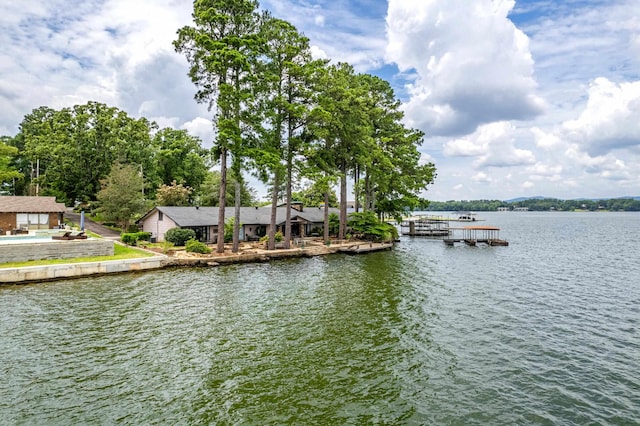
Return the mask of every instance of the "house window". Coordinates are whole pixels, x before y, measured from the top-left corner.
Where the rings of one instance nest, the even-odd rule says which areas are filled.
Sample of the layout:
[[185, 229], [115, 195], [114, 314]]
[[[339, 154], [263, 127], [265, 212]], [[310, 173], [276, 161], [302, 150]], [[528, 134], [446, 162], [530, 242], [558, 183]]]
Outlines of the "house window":
[[163, 219], [163, 213], [161, 212], [159, 212], [158, 217], [158, 221], [162, 221]]

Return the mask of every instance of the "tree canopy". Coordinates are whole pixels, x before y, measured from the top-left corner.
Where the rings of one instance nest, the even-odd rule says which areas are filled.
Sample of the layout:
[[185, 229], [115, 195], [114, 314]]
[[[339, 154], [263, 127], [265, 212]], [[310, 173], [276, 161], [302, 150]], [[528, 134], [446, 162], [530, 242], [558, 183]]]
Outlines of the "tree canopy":
[[[68, 204], [118, 198], [106, 190], [126, 183], [117, 180], [126, 173], [135, 181], [136, 197], [161, 203], [215, 205], [219, 206], [218, 229], [225, 226], [224, 207], [234, 204], [237, 208], [233, 240], [235, 251], [238, 243], [239, 206], [255, 204], [255, 196], [243, 180], [251, 172], [271, 188], [272, 225], [275, 221], [276, 206], [283, 200], [289, 206], [298, 197], [316, 205], [325, 203], [325, 239], [329, 234], [329, 204], [340, 207], [338, 237], [344, 239], [347, 227], [348, 185], [353, 187], [357, 209], [381, 218], [426, 205], [421, 195], [436, 176], [434, 164], [422, 161], [419, 148], [423, 141], [423, 133], [404, 124], [400, 103], [388, 82], [372, 75], [359, 73], [349, 64], [313, 59], [308, 39], [290, 23], [260, 10], [256, 0], [195, 0], [193, 4], [193, 23], [178, 30], [173, 46], [189, 63], [188, 75], [196, 86], [195, 101], [208, 105], [214, 126], [215, 138], [210, 152], [202, 148], [201, 141], [184, 130], [158, 128], [157, 124], [144, 118], [133, 118], [117, 108], [94, 101], [58, 110], [45, 106], [35, 109], [23, 119], [17, 136], [3, 139], [0, 148], [0, 177], [4, 189], [10, 179], [14, 193], [51, 195]], [[276, 226], [270, 226], [269, 247], [274, 248]], [[284, 234], [290, 234], [291, 218], [287, 214]], [[215, 161], [221, 169], [214, 173], [209, 170]], [[223, 240], [219, 239], [218, 253], [224, 250]], [[303, 182], [307, 189], [296, 194]]]

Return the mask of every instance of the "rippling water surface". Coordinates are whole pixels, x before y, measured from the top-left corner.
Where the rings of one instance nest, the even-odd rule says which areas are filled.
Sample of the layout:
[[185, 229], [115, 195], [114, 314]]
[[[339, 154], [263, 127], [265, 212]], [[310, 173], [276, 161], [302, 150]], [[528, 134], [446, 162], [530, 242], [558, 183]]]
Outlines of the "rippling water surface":
[[445, 424], [640, 424], [640, 214], [627, 213], [485, 213], [486, 224], [499, 226], [510, 247], [447, 247], [439, 240], [405, 237], [394, 251], [360, 256], [335, 256], [270, 263], [201, 269], [185, 269], [0, 288], [0, 424], [377, 424], [400, 425]]

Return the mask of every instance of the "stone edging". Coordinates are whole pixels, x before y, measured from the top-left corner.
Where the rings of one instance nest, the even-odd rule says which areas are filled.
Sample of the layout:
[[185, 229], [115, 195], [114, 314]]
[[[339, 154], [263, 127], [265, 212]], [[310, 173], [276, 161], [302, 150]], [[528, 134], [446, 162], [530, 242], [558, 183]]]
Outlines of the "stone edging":
[[131, 272], [163, 268], [166, 264], [168, 259], [166, 256], [153, 256], [155, 257], [80, 263], [36, 266], [9, 268], [0, 269], [0, 283], [23, 283], [41, 281], [46, 281], [85, 276]]

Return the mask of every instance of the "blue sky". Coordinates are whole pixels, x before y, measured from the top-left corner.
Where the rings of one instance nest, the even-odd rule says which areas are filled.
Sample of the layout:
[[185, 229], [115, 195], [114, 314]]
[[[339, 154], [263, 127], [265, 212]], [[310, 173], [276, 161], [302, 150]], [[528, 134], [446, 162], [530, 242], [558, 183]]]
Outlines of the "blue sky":
[[[352, 63], [358, 71], [376, 74], [390, 81], [403, 103], [407, 125], [421, 129], [427, 135], [421, 149], [424, 161], [434, 161], [439, 172], [436, 181], [424, 195], [430, 199], [503, 199], [539, 195], [562, 198], [640, 195], [640, 9], [636, 0], [527, 0], [262, 0], [260, 6], [289, 21], [310, 38], [314, 56]], [[178, 28], [191, 23], [191, 0], [50, 0], [46, 2], [0, 0], [0, 135], [15, 135], [23, 116], [41, 105], [59, 108], [94, 100], [118, 107], [135, 117], [144, 116], [164, 126], [187, 129], [210, 146], [212, 128], [207, 109], [193, 100], [194, 87], [187, 76], [187, 62], [173, 51], [171, 43]]]

